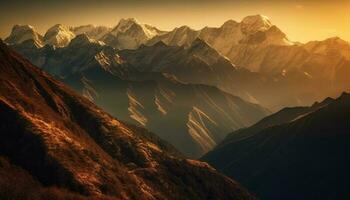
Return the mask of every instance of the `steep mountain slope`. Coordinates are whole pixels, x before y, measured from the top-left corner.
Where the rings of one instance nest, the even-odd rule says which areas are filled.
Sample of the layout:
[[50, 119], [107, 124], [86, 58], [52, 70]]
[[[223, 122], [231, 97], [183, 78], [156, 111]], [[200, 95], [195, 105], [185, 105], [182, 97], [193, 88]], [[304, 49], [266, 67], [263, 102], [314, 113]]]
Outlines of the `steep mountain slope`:
[[[248, 103], [238, 98], [223, 92], [214, 87], [202, 85], [185, 84], [175, 81], [171, 81], [166, 78], [159, 79], [155, 77], [150, 78], [152, 81], [128, 81], [122, 80], [110, 73], [100, 69], [94, 69], [86, 70], [79, 76], [68, 77], [65, 81], [76, 89], [92, 99], [98, 104], [115, 116], [119, 116], [124, 120], [144, 126], [158, 134], [162, 138], [168, 141], [186, 155], [193, 157], [198, 157], [211, 149], [226, 136], [227, 131], [233, 130], [250, 125], [264, 116], [269, 112], [259, 106]], [[141, 76], [145, 76], [144, 72]]]
[[350, 140], [348, 121], [350, 114], [350, 95], [344, 92], [339, 98], [335, 99], [328, 98], [321, 103], [317, 103], [310, 107], [285, 109], [274, 115], [267, 117], [252, 127], [232, 133], [217, 147], [202, 158], [224, 173], [240, 181], [262, 199], [343, 199], [348, 197], [347, 183], [350, 176], [348, 169], [350, 165], [350, 161], [348, 157]]
[[233, 75], [236, 71], [235, 67], [229, 60], [222, 56], [215, 50], [208, 45], [207, 43], [200, 39], [195, 39], [188, 47], [170, 46], [166, 45], [162, 42], [159, 42], [152, 46], [142, 46], [136, 50], [124, 50], [119, 52], [120, 57], [125, 60], [142, 72], [157, 72], [168, 73], [174, 76], [179, 80], [190, 83], [198, 83], [219, 86], [224, 85]]
[[116, 27], [112, 29], [109, 33], [105, 35], [102, 39], [105, 43], [113, 47], [120, 49], [135, 49], [139, 47], [139, 46], [157, 35], [164, 33], [156, 28], [146, 24], [142, 24], [137, 21], [133, 18], [126, 19], [121, 19]]
[[[143, 129], [131, 126], [111, 117], [86, 99], [81, 97], [62, 84], [31, 64], [16, 53], [9, 49], [1, 42], [0, 47], [0, 103], [1, 127], [0, 153], [1, 157], [0, 180], [11, 180], [4, 170], [23, 177], [22, 181], [34, 190], [38, 189], [39, 193], [30, 193], [29, 198], [35, 198], [35, 195], [49, 195], [49, 199], [58, 197], [65, 198], [69, 195], [71, 199], [83, 199], [85, 195], [100, 199], [108, 198], [123, 199], [254, 199], [235, 182], [221, 175], [208, 165], [197, 161], [176, 158], [177, 153], [173, 148]], [[11, 193], [19, 195], [26, 191], [15, 183], [9, 189], [10, 193], [1, 193], [6, 198], [12, 198]], [[43, 187], [58, 187], [55, 192], [37, 188]], [[84, 195], [74, 197], [72, 192]], [[34, 178], [40, 183], [31, 183]], [[69, 190], [64, 193], [61, 188]]]
[[[179, 80], [190, 83], [198, 83], [216, 86], [222, 90], [240, 97], [244, 99], [267, 107], [272, 110], [278, 110], [285, 106], [306, 105], [324, 98], [327, 96], [333, 96], [341, 91], [350, 89], [343, 73], [335, 73], [338, 77], [333, 80], [323, 76], [311, 76], [306, 72], [296, 69], [279, 73], [258, 73], [249, 71], [242, 67], [237, 67], [231, 63], [228, 59], [220, 54], [211, 46], [206, 42], [198, 38], [190, 44], [186, 46], [169, 46], [160, 41], [152, 46], [142, 46], [136, 50], [124, 50], [119, 52], [122, 59], [126, 60], [141, 71], [153, 71], [167, 73], [173, 75]], [[345, 61], [342, 66], [337, 71], [347, 72], [348, 68]], [[280, 57], [284, 57], [281, 53]], [[339, 76], [343, 74], [343, 78]], [[316, 93], [313, 91], [321, 91]], [[299, 58], [295, 57], [296, 61]]]
[[11, 33], [5, 40], [6, 43], [13, 44], [19, 44], [27, 40], [33, 40], [37, 46], [42, 46], [43, 44], [43, 36], [40, 35], [32, 26], [28, 25], [17, 25], [13, 26]]
[[[265, 116], [270, 112], [257, 105], [249, 103], [239, 98], [224, 92], [214, 87], [205, 85], [187, 84], [177, 80], [173, 75], [162, 73], [166, 71], [146, 70], [151, 67], [156, 68], [160, 65], [152, 65], [139, 59], [145, 65], [135, 65], [132, 59], [138, 56], [131, 56], [127, 59], [119, 54], [120, 53], [111, 47], [103, 45], [91, 39], [85, 35], [79, 35], [65, 48], [54, 49], [50, 48], [34, 49], [33, 52], [25, 51], [20, 46], [16, 46], [17, 49], [46, 71], [58, 76], [77, 91], [81, 93], [113, 115], [119, 117], [123, 120], [146, 127], [174, 145], [183, 153], [192, 157], [199, 157], [212, 148], [225, 137], [228, 132], [251, 125]], [[192, 65], [204, 69], [214, 66], [218, 63], [224, 63], [220, 67], [234, 68], [227, 60], [217, 57], [206, 56], [205, 51], [202, 56], [208, 64], [202, 65]], [[191, 52], [198, 52], [198, 46], [194, 46]], [[174, 51], [171, 47], [167, 55], [171, 56]], [[187, 67], [183, 67], [183, 73], [185, 76]], [[211, 71], [203, 71], [208, 75]], [[160, 49], [161, 54], [166, 52]], [[199, 82], [202, 77], [198, 77]]]

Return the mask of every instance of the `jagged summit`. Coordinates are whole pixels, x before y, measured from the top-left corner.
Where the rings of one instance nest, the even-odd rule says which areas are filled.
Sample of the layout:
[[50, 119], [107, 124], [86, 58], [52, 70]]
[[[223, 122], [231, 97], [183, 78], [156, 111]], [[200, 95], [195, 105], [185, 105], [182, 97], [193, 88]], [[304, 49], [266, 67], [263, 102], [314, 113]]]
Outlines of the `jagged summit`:
[[6, 42], [10, 44], [19, 44], [27, 40], [31, 39], [36, 41], [36, 43], [40, 44], [41, 46], [43, 37], [37, 32], [33, 26], [29, 25], [22, 25], [18, 24], [13, 26], [10, 36], [5, 39], [5, 43]]
[[224, 28], [228, 27], [232, 27], [238, 25], [239, 23], [234, 20], [230, 19], [231, 20], [227, 20], [226, 23], [225, 21], [221, 27]]
[[95, 40], [88, 38], [90, 37], [86, 34], [81, 34], [77, 36], [73, 39], [71, 41], [69, 44], [69, 46], [85, 45], [88, 44], [95, 42]]
[[141, 31], [149, 38], [153, 37], [163, 31], [161, 31], [154, 27], [150, 25], [141, 23], [137, 20], [134, 18], [122, 18], [119, 22], [117, 26], [110, 32], [115, 35], [116, 35], [119, 33], [123, 33], [130, 32], [138, 28], [141, 29], [138, 31]]
[[268, 17], [261, 15], [252, 15], [244, 18], [241, 23], [242, 25], [242, 31], [245, 33], [253, 33], [259, 31], [265, 31], [269, 29], [272, 25]]
[[138, 23], [139, 24], [138, 20], [136, 18], [130, 17], [128, 18], [121, 18], [119, 22], [119, 24], [123, 24], [134, 23]]
[[130, 27], [136, 24], [139, 25], [138, 21], [134, 18], [122, 18], [117, 25], [111, 32], [112, 33], [118, 34], [116, 33], [120, 32], [124, 32], [127, 31]]
[[141, 44], [145, 44], [149, 40], [157, 35], [163, 34], [164, 32], [150, 25], [139, 23], [135, 18], [130, 18], [124, 19], [124, 18], [119, 21], [118, 25], [113, 28], [110, 32], [105, 35], [102, 39], [105, 43], [113, 47], [120, 49], [134, 49], [138, 48]]
[[61, 24], [55, 24], [55, 25], [48, 29], [45, 35], [46, 36], [54, 33], [65, 32], [69, 32], [71, 28], [68, 26]]
[[57, 24], [48, 29], [48, 30], [45, 34], [44, 39], [45, 43], [59, 47], [63, 47], [68, 45], [71, 40], [75, 37], [75, 35], [70, 29], [70, 27], [61, 24]]
[[88, 24], [90, 25], [84, 25], [76, 27], [74, 27], [71, 29], [74, 33], [75, 35], [86, 34], [91, 38], [98, 40], [99, 40], [106, 34], [111, 31], [111, 28], [109, 27], [103, 26], [99, 26]]
[[190, 27], [186, 25], [182, 25], [184, 26], [177, 27], [173, 30], [182, 31], [193, 31], [195, 30]]
[[26, 24], [27, 25], [17, 24], [13, 26], [12, 31], [17, 32], [15, 31], [24, 30], [33, 30], [34, 32], [35, 28], [33, 26]]

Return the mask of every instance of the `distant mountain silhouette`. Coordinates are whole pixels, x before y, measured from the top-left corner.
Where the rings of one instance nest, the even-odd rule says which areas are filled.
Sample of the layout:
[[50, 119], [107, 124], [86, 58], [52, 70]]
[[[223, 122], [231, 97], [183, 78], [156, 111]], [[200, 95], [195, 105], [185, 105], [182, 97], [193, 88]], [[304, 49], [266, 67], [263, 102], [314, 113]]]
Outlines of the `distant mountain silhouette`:
[[348, 187], [350, 160], [348, 156], [350, 144], [350, 129], [348, 121], [350, 114], [350, 94], [344, 92], [338, 99], [327, 98], [322, 103], [316, 103], [310, 107], [287, 108], [262, 120], [253, 126], [232, 133], [212, 151], [201, 159], [208, 162], [227, 175], [236, 179], [262, 199], [346, 199], [348, 195]]

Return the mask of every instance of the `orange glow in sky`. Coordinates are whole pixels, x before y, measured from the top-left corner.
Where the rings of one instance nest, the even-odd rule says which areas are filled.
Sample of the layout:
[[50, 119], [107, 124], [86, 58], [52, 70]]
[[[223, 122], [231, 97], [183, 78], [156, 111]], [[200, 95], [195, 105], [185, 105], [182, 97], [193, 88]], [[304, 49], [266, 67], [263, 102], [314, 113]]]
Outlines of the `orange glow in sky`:
[[0, 3], [0, 37], [4, 38], [10, 33], [11, 29], [14, 24], [28, 24], [32, 25], [42, 34], [51, 26], [58, 23], [75, 26], [78, 25], [91, 24], [111, 26], [115, 26], [120, 18], [126, 18], [133, 17], [137, 19], [141, 22], [150, 24], [164, 30], [170, 30], [177, 26], [187, 25], [195, 29], [199, 29], [205, 26], [219, 26], [229, 19], [233, 19], [240, 22], [243, 17], [248, 15], [261, 14], [269, 17], [272, 23], [278, 26], [291, 40], [305, 42], [311, 40], [322, 40], [329, 37], [338, 36], [346, 40], [350, 41], [350, 1], [336, 0], [332, 1], [316, 0], [282, 1], [263, 1], [258, 0], [246, 1], [221, 0], [213, 1], [206, 0], [200, 1], [196, 0], [190, 1], [163, 1], [157, 0], [149, 1], [142, 1], [132, 0], [127, 3], [127, 1], [95, 1], [91, 1], [72, 3], [62, 0], [61, 3], [38, 3], [34, 5], [28, 5], [12, 3]]

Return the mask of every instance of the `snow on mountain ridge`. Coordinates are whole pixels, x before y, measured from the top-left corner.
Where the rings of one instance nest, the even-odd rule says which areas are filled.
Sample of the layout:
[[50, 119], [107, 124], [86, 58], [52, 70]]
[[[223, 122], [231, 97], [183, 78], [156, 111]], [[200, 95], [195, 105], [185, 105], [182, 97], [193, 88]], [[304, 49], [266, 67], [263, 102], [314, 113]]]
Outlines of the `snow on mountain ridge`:
[[121, 49], [135, 49], [157, 35], [165, 33], [150, 25], [139, 23], [136, 19], [132, 18], [128, 18], [126, 19], [122, 18], [119, 22], [117, 26], [104, 36], [102, 39], [105, 43], [113, 47]]
[[251, 15], [253, 16], [248, 16], [243, 19], [241, 23], [242, 28], [241, 30], [245, 33], [253, 33], [259, 31], [265, 31], [272, 27], [272, 23], [270, 21], [268, 17], [261, 15]]
[[74, 35], [86, 34], [91, 38], [98, 40], [100, 39], [106, 34], [111, 31], [111, 28], [109, 27], [103, 26], [99, 26], [88, 24], [90, 25], [84, 25], [76, 27], [72, 27], [71, 30], [76, 34]]
[[74, 39], [73, 38], [69, 44], [69, 46], [78, 46], [91, 44], [96, 43], [102, 46], [102, 45], [106, 45], [102, 42], [89, 37], [86, 33], [82, 33], [84, 34], [77, 35]]
[[6, 42], [12, 44], [19, 44], [27, 40], [31, 39], [35, 41], [35, 43], [42, 45], [42, 36], [37, 32], [33, 26], [29, 25], [24, 25], [18, 24], [13, 26], [10, 36], [5, 39]]
[[110, 32], [112, 35], [116, 36], [121, 33], [125, 33], [129, 31], [131, 30], [129, 29], [135, 28], [132, 26], [140, 27], [145, 35], [150, 39], [156, 35], [163, 31], [161, 31], [154, 27], [150, 25], [141, 23], [139, 22], [134, 18], [122, 18], [119, 22], [117, 26]]
[[70, 27], [61, 24], [57, 24], [52, 27], [48, 29], [48, 30], [45, 34], [44, 39], [46, 44], [54, 45], [54, 46], [58, 47], [62, 47], [67, 46], [70, 42], [75, 36], [75, 34], [71, 31]]

